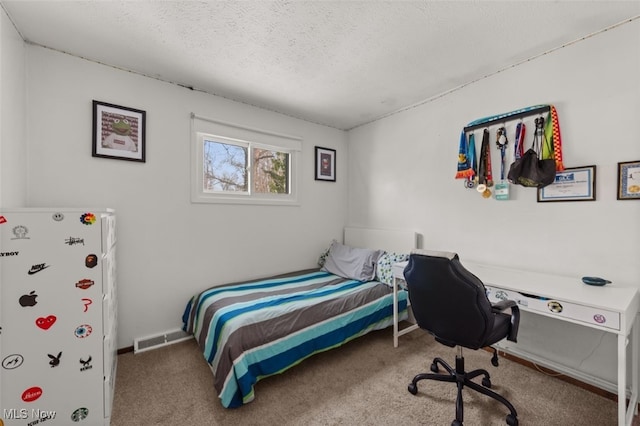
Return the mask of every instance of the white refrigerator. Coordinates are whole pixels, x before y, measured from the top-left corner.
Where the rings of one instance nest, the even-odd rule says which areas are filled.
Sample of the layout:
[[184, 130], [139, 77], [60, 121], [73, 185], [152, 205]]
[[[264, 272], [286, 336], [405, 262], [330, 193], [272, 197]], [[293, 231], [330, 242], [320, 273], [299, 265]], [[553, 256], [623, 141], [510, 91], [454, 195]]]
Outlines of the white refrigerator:
[[117, 310], [115, 249], [116, 245], [115, 212], [109, 209], [55, 209], [26, 208], [0, 210], [0, 361], [0, 425], [109, 425], [116, 368], [116, 318]]

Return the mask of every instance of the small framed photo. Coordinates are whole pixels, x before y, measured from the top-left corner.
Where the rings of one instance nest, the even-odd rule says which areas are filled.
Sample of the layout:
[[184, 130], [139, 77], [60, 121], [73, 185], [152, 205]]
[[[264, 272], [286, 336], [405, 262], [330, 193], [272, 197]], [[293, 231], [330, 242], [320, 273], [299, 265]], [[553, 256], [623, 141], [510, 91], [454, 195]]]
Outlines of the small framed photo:
[[133, 161], [145, 162], [145, 123], [146, 115], [145, 111], [97, 101], [93, 100], [93, 133], [92, 156]]
[[596, 201], [596, 189], [595, 185], [596, 177], [596, 165], [590, 165], [590, 166], [567, 168], [563, 171], [556, 173], [555, 181], [551, 184], [545, 187], [538, 189], [538, 202], [568, 201]]
[[336, 151], [337, 150], [315, 146], [315, 180], [336, 181]]
[[623, 200], [640, 199], [640, 161], [633, 161], [629, 162], [622, 162], [618, 163], [618, 183], [617, 200]]

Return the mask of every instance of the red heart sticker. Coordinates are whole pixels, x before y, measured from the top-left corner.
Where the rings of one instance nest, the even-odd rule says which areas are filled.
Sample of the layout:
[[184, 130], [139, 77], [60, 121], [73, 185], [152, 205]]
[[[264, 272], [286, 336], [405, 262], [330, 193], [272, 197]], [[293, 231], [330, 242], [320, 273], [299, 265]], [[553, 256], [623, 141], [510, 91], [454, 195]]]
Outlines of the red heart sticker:
[[48, 330], [56, 321], [57, 320], [56, 316], [52, 315], [50, 315], [45, 318], [46, 317], [41, 317], [37, 318], [35, 322], [38, 327], [44, 330]]
[[0, 224], [6, 223], [7, 221], [5, 217], [4, 216], [0, 216]]

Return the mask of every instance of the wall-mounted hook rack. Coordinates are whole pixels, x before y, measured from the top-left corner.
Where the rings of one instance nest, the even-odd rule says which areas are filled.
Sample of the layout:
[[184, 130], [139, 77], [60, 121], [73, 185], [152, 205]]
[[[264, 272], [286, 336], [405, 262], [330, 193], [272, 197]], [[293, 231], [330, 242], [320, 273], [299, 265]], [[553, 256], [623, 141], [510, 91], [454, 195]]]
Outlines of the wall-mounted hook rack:
[[465, 133], [477, 129], [487, 127], [496, 122], [502, 122], [504, 127], [505, 122], [523, 118], [524, 117], [541, 114], [548, 113], [550, 112], [550, 105], [536, 105], [538, 106], [529, 107], [502, 114], [497, 115], [476, 120], [468, 124], [463, 130]]

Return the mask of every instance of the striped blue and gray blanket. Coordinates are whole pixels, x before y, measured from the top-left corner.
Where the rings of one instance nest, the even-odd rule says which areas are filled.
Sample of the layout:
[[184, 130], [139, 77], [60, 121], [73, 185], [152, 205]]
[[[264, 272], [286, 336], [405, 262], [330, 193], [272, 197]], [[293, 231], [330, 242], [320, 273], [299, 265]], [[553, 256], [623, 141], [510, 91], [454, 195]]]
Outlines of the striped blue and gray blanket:
[[[377, 281], [363, 282], [347, 279], [317, 270], [306, 270], [271, 278], [213, 287], [193, 296], [187, 305], [183, 316], [184, 330], [194, 335], [214, 374], [214, 385], [223, 406], [229, 408], [238, 407], [254, 399], [254, 385], [261, 379], [284, 371], [313, 355], [339, 346], [370, 331], [385, 328], [393, 324], [393, 293], [390, 287]], [[407, 318], [407, 294], [402, 290], [399, 294], [400, 319]]]

